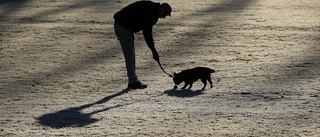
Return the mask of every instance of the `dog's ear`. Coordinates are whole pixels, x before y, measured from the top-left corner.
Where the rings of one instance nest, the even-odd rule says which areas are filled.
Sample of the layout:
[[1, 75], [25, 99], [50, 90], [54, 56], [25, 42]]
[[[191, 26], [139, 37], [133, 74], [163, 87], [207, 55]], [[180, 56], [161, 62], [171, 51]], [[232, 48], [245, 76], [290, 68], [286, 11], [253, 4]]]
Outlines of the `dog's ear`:
[[174, 72], [172, 75], [173, 78], [174, 76], [178, 74]]

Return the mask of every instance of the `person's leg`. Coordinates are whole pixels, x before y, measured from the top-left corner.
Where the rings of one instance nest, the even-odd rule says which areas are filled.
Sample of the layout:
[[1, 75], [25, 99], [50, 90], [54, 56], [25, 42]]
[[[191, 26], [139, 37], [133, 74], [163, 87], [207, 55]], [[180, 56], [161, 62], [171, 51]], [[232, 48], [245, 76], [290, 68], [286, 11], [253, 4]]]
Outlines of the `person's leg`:
[[128, 87], [134, 89], [143, 89], [147, 87], [147, 85], [142, 84], [138, 79], [138, 78], [136, 75], [135, 55], [134, 40], [134, 33], [128, 30], [120, 25], [116, 23], [114, 25], [115, 32], [121, 45], [125, 59], [125, 61], [127, 72], [128, 81], [129, 81]]
[[127, 76], [129, 80], [129, 83], [132, 83], [139, 82], [136, 75], [135, 70], [136, 65], [135, 64], [135, 57], [134, 38], [134, 33], [126, 29], [120, 25], [116, 23], [114, 24], [116, 36], [118, 37], [118, 39], [120, 42], [125, 59], [126, 68], [127, 72]]

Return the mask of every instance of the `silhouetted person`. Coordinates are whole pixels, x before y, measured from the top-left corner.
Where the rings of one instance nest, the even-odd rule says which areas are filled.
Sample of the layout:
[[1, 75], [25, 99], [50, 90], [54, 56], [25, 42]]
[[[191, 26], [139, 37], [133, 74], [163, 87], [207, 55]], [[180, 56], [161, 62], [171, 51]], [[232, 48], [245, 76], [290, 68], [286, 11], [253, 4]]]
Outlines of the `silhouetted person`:
[[125, 59], [125, 61], [127, 72], [128, 82], [129, 80], [128, 88], [135, 89], [143, 89], [147, 87], [147, 85], [141, 83], [136, 75], [135, 53], [134, 40], [134, 33], [138, 32], [142, 30], [144, 38], [148, 46], [152, 52], [154, 60], [159, 61], [159, 56], [155, 46], [153, 38], [152, 31], [153, 26], [158, 22], [158, 18], [164, 18], [169, 15], [170, 17], [172, 9], [169, 4], [165, 3], [159, 4], [161, 3], [157, 3], [150, 1], [139, 1], [131, 4], [125, 7], [114, 15], [115, 22], [114, 25], [115, 34], [120, 42]]

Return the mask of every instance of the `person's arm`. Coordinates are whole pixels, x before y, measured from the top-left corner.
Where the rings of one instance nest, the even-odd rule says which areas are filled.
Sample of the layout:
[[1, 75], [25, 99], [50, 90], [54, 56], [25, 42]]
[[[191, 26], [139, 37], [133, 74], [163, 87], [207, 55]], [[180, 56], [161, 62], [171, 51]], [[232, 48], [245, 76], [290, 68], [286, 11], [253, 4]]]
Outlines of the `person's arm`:
[[153, 59], [157, 61], [159, 61], [159, 56], [157, 50], [156, 50], [153, 38], [152, 32], [152, 28], [148, 29], [143, 30], [143, 35], [147, 44], [147, 45], [152, 52], [153, 56]]

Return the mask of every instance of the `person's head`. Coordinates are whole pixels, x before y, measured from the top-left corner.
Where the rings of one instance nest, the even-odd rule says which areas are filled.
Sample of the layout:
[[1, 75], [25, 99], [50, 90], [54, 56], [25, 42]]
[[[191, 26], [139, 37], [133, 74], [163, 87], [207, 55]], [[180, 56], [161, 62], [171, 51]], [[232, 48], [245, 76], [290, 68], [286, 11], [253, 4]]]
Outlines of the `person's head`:
[[160, 18], [164, 18], [169, 15], [170, 17], [171, 15], [172, 9], [170, 5], [167, 3], [162, 3], [160, 6], [158, 13], [158, 17]]

